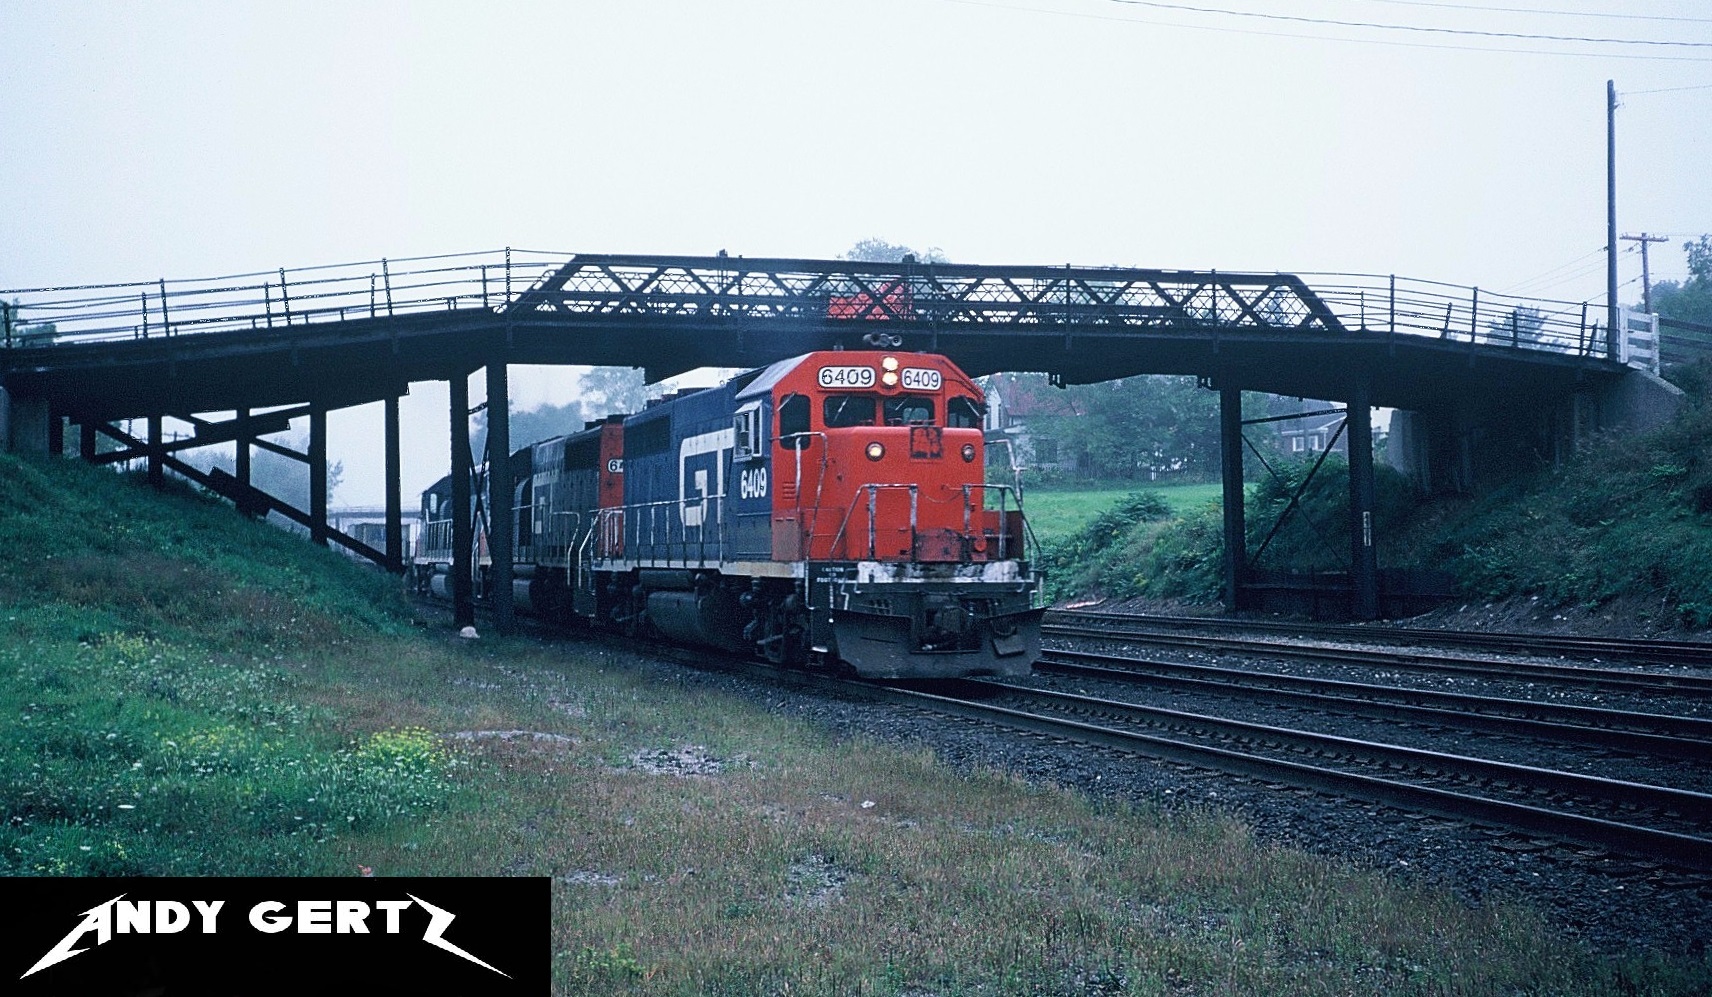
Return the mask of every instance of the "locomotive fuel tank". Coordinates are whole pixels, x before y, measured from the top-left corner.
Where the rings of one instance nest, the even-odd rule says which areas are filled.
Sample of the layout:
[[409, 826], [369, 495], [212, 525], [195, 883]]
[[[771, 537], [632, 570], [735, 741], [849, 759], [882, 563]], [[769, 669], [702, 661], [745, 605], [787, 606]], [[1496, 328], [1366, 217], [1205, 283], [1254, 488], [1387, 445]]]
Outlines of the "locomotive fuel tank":
[[647, 621], [659, 632], [674, 642], [707, 646], [729, 651], [739, 651], [745, 649], [737, 599], [722, 587], [703, 592], [668, 590], [649, 592], [646, 598]]

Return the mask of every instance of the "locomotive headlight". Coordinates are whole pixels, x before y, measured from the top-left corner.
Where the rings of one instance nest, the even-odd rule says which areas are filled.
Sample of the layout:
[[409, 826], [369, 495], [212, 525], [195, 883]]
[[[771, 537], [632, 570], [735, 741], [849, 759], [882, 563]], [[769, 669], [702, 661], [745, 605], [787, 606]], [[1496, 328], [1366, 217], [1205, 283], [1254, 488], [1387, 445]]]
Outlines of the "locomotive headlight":
[[894, 357], [888, 356], [883, 358], [881, 365], [884, 371], [896, 371], [899, 367], [899, 361]]
[[873, 461], [878, 461], [884, 456], [885, 448], [880, 442], [876, 441], [868, 444], [865, 451], [867, 458]]
[[888, 370], [881, 375], [881, 381], [884, 386], [889, 387], [895, 387], [899, 381], [899, 375], [897, 372]]
[[976, 449], [972, 443], [967, 443], [962, 446], [961, 451], [962, 459], [966, 462], [972, 462], [976, 455]]

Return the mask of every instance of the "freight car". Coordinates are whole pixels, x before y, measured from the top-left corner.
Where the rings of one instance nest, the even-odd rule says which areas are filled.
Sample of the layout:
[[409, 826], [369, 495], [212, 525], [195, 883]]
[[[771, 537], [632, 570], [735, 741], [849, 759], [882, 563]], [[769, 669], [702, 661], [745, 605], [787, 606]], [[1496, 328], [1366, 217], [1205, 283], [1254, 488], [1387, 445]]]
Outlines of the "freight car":
[[[641, 412], [511, 454], [516, 486], [515, 596], [521, 606], [547, 618], [584, 618], [631, 632], [759, 655], [777, 664], [848, 668], [865, 677], [902, 678], [1027, 674], [1039, 653], [1041, 578], [1026, 556], [1028, 532], [1014, 486], [986, 484], [981, 391], [942, 355], [882, 351], [825, 351], [799, 356], [739, 375], [720, 386], [670, 397]], [[449, 479], [424, 492], [424, 533], [415, 564], [422, 589], [444, 594], [450, 559]]]

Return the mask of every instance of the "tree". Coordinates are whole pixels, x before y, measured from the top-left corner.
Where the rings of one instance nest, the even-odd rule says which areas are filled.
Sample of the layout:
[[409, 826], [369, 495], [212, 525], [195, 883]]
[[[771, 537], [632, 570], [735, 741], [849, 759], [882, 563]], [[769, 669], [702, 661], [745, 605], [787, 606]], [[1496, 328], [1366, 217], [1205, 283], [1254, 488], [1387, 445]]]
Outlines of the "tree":
[[839, 258], [855, 262], [895, 263], [903, 261], [906, 256], [913, 256], [917, 263], [940, 264], [951, 262], [939, 247], [930, 247], [924, 252], [919, 252], [907, 246], [891, 243], [877, 237], [868, 237], [860, 240]]
[[43, 323], [25, 324], [19, 315], [20, 305], [15, 298], [9, 305], [0, 300], [0, 310], [6, 310], [6, 332], [10, 341], [9, 345], [21, 347], [35, 347], [52, 345], [57, 338], [57, 326], [53, 323]]
[[[662, 393], [657, 387], [648, 385], [640, 368], [624, 367], [593, 367], [579, 376], [579, 398], [562, 405], [545, 405], [529, 410], [512, 409], [510, 413], [510, 440], [513, 451], [540, 441], [581, 431], [587, 422], [600, 420], [611, 414], [629, 414], [642, 410], [649, 399]], [[483, 409], [475, 415], [470, 444], [477, 461], [486, 453], [487, 409]]]
[[1169, 476], [1212, 476], [1219, 468], [1218, 394], [1199, 388], [1194, 377], [1157, 375], [1133, 377], [1064, 389], [1062, 403], [1028, 417], [1030, 435], [1054, 441], [1060, 457], [1072, 457], [1080, 470], [1094, 478], [1128, 480]]
[[1487, 324], [1487, 333], [1490, 339], [1499, 342], [1514, 342], [1522, 346], [1545, 341], [1544, 330], [1546, 319], [1544, 313], [1533, 307], [1524, 305], [1516, 308], [1506, 315], [1490, 320]]
[[1702, 235], [1699, 239], [1684, 243], [1690, 275], [1684, 282], [1664, 281], [1654, 286], [1652, 293], [1654, 311], [1661, 316], [1678, 320], [1712, 325], [1712, 235]]
[[581, 377], [581, 388], [586, 419], [593, 420], [609, 414], [634, 413], [645, 407], [648, 400], [661, 394], [661, 390], [649, 386], [645, 381], [643, 369], [634, 367], [593, 367]]

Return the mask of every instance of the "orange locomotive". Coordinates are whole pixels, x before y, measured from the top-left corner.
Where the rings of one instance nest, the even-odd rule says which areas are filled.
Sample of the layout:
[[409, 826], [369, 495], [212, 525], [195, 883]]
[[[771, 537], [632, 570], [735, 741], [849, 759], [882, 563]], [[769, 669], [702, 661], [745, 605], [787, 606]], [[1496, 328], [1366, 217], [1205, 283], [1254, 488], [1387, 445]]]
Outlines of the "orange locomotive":
[[[985, 484], [981, 390], [944, 356], [892, 351], [826, 351], [804, 355], [741, 374], [720, 386], [675, 396], [623, 420], [621, 436], [606, 426], [527, 448], [531, 467], [518, 478], [519, 537], [552, 537], [518, 545], [518, 594], [545, 616], [575, 615], [676, 640], [757, 653], [776, 663], [848, 668], [868, 678], [914, 678], [1027, 673], [1040, 652], [1041, 579], [1025, 556], [1026, 525], [1013, 486]], [[573, 487], [574, 478], [599, 488]]]

